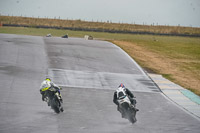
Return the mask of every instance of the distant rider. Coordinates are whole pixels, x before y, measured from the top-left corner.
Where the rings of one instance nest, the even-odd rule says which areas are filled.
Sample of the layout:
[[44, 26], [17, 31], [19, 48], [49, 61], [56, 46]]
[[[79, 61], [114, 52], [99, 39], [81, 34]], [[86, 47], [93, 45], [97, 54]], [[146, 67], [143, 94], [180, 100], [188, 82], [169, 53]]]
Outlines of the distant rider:
[[[117, 109], [118, 111], [122, 113], [122, 118], [123, 116], [124, 115], [122, 111], [119, 107], [119, 104], [117, 100], [118, 100], [121, 94], [124, 95], [122, 94], [126, 94], [130, 100], [131, 104], [135, 107], [136, 103], [137, 103], [135, 99], [133, 98], [135, 98], [131, 91], [127, 88], [125, 88], [125, 86], [121, 83], [114, 93], [113, 100], [114, 103], [118, 106]], [[137, 108], [136, 111], [139, 111]]]
[[52, 82], [50, 78], [47, 78], [41, 83], [40, 92], [42, 96], [42, 100], [44, 101], [46, 96], [46, 91], [50, 89], [51, 88], [55, 88], [51, 90], [55, 90], [55, 94], [57, 91], [59, 94], [60, 99], [61, 103], [63, 101], [62, 98], [62, 97], [60, 93], [60, 90], [61, 88]]

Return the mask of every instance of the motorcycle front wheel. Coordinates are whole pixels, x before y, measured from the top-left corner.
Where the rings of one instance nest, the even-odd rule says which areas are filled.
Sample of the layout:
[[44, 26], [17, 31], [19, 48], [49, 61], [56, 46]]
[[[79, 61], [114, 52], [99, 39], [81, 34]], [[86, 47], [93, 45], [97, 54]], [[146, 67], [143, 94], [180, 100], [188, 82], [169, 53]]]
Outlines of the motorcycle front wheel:
[[59, 107], [60, 109], [58, 101], [54, 98], [53, 98], [51, 102], [51, 107], [57, 114], [60, 113], [60, 110]]
[[129, 113], [128, 118], [128, 119], [131, 123], [135, 123], [137, 121], [136, 116], [136, 109], [134, 107], [132, 111], [130, 109], [128, 115]]

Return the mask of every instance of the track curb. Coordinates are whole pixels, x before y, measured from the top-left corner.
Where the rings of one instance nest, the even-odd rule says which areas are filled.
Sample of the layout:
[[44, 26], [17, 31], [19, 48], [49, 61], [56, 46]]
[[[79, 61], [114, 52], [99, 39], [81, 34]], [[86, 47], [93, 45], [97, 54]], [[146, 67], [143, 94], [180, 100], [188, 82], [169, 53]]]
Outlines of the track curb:
[[162, 76], [163, 75], [153, 74], [147, 73], [147, 74], [154, 82], [160, 89], [162, 93], [166, 96], [172, 101], [179, 105], [181, 107], [195, 116], [199, 118], [200, 118], [200, 97], [192, 92], [170, 81]]

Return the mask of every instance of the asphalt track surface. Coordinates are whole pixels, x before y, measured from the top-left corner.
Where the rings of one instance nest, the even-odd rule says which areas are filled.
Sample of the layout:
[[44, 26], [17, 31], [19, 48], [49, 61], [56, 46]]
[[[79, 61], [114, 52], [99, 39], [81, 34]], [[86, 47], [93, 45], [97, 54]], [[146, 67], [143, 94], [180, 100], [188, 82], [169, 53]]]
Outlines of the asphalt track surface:
[[[157, 87], [134, 61], [124, 52], [119, 48], [111, 43], [102, 41], [92, 40], [86, 40], [78, 38], [70, 38], [66, 39], [53, 37], [52, 38], [29, 36], [16, 35], [0, 34], [0, 122], [0, 133], [67, 133], [65, 132], [74, 133], [94, 133], [134, 133], [199, 133], [200, 129], [200, 121], [189, 113], [183, 110], [163, 95]], [[140, 110], [137, 114], [137, 122], [134, 124], [129, 123], [128, 120], [122, 119], [120, 115], [112, 101], [114, 91], [121, 82], [135, 94], [138, 103], [137, 106]], [[39, 88], [42, 81], [48, 74], [57, 84], [62, 86], [63, 90], [61, 91], [64, 102], [63, 106], [65, 111], [59, 114], [55, 114], [41, 99]]]

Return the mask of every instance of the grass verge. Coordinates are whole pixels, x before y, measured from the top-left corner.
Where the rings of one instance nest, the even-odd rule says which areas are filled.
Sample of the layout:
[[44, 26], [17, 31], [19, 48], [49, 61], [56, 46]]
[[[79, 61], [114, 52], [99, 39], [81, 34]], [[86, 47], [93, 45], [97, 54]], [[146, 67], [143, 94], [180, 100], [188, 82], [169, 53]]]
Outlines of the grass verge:
[[47, 29], [26, 28], [20, 27], [0, 27], [0, 33], [20, 34], [29, 35], [44, 36], [50, 32], [53, 36], [61, 36], [68, 33], [70, 37], [82, 37], [87, 34], [87, 35], [91, 35], [97, 38], [111, 41], [120, 47], [125, 51], [144, 68], [148, 71], [156, 73], [161, 74], [168, 79], [192, 91], [198, 95], [200, 95], [200, 38], [178, 37], [162, 36], [142, 35], [122, 34], [108, 33], [96, 32], [74, 31], [65, 30]]
[[182, 35], [180, 34], [187, 35], [194, 35], [192, 36], [200, 35], [200, 28], [191, 27], [171, 26], [151, 25], [145, 25], [131, 24], [121, 23], [103, 22], [91, 22], [79, 20], [70, 20], [54, 19], [42, 18], [38, 18], [10, 16], [0, 16], [0, 24], [23, 25], [25, 25], [31, 27], [38, 27], [38, 26], [42, 28], [41, 26], [54, 27], [63, 28], [65, 27], [75, 29], [83, 30], [92, 31], [90, 30], [97, 31], [109, 31], [113, 33], [128, 33], [132, 32], [133, 33], [152, 34], [157, 34]]

